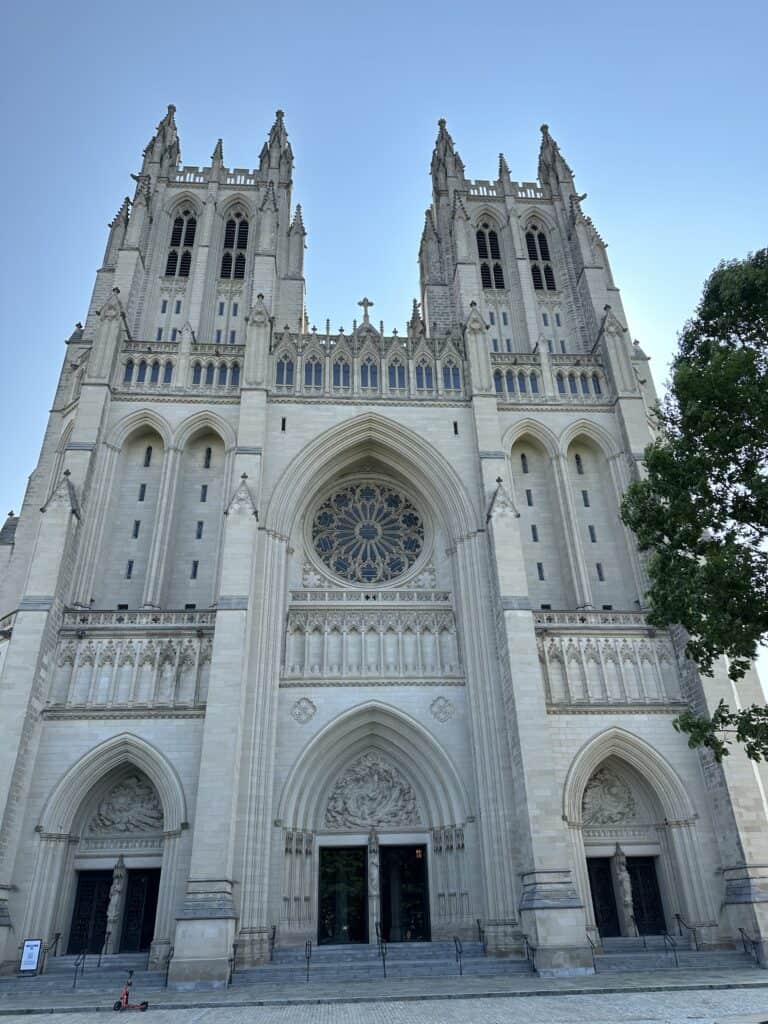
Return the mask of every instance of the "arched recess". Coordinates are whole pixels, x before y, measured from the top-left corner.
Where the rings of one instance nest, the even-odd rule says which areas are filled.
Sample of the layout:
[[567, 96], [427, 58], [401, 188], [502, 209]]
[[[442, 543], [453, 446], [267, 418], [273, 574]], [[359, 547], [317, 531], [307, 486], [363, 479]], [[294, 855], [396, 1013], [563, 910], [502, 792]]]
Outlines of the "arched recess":
[[450, 538], [455, 539], [476, 531], [482, 525], [479, 509], [474, 507], [460, 478], [448, 461], [421, 437], [395, 421], [376, 413], [366, 413], [338, 425], [327, 431], [306, 447], [286, 468], [276, 483], [264, 515], [265, 528], [283, 536], [289, 536], [297, 521], [303, 519], [307, 504], [313, 496], [320, 480], [330, 479], [361, 455], [379, 458], [396, 469], [406, 470], [414, 485], [431, 500], [433, 507], [442, 513]]
[[322, 829], [328, 797], [339, 774], [362, 753], [375, 750], [398, 769], [416, 792], [423, 827], [436, 827], [467, 821], [469, 804], [465, 788], [450, 759], [430, 733], [410, 717], [388, 705], [377, 701], [370, 701], [343, 713], [326, 726], [307, 746], [289, 774], [280, 801], [279, 817], [289, 827], [311, 830]]
[[[603, 933], [633, 935], [643, 928], [628, 916], [642, 916], [637, 894], [629, 887], [622, 892], [621, 857], [627, 857], [631, 869], [633, 860], [643, 861], [643, 870], [658, 882], [660, 901], [659, 918], [664, 917], [659, 930], [674, 931], [676, 913], [696, 928], [714, 927], [717, 921], [705, 880], [697, 828], [697, 815], [683, 782], [666, 760], [646, 741], [619, 727], [611, 727], [589, 740], [575, 756], [566, 778], [563, 793], [563, 816], [569, 827], [576, 876], [587, 913], [588, 927], [599, 938], [589, 867], [593, 869], [592, 882], [597, 885], [595, 870], [598, 866], [611, 873], [618, 932]], [[585, 794], [591, 784], [605, 791], [603, 816], [584, 817]]]
[[78, 871], [84, 868], [112, 872], [118, 855], [122, 855], [119, 837], [92, 851], [78, 849], [91, 813], [98, 800], [107, 795], [111, 786], [131, 777], [133, 771], [150, 782], [162, 809], [162, 832], [156, 835], [155, 846], [126, 847], [125, 858], [129, 872], [135, 864], [145, 868], [150, 864], [160, 869], [159, 887], [151, 948], [151, 961], [159, 963], [171, 945], [176, 899], [179, 838], [188, 826], [186, 801], [179, 775], [161, 752], [141, 738], [129, 733], [123, 733], [102, 742], [69, 767], [48, 797], [35, 830], [38, 836], [28, 902], [24, 919], [24, 933], [50, 937], [58, 930], [66, 942], [71, 919]]

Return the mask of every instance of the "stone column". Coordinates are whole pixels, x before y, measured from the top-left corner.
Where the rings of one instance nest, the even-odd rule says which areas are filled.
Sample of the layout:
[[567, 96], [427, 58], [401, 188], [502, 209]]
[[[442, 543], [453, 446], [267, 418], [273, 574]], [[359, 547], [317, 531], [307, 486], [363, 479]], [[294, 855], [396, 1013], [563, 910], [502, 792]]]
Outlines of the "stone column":
[[171, 945], [176, 905], [177, 877], [179, 848], [182, 832], [180, 828], [174, 832], [164, 832], [163, 855], [154, 933], [150, 955], [150, 965], [156, 969], [163, 966]]

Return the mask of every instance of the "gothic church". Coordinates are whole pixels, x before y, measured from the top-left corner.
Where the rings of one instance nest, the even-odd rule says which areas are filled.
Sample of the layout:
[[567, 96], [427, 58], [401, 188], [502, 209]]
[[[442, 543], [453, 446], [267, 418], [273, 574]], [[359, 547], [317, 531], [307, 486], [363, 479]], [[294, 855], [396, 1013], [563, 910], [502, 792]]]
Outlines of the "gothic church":
[[[60, 951], [147, 952], [179, 984], [225, 984], [229, 965], [261, 964], [270, 945], [423, 942], [484, 934], [490, 955], [514, 955], [527, 941], [541, 974], [592, 972], [591, 946], [608, 937], [692, 930], [704, 946], [734, 944], [741, 928], [759, 939], [768, 931], [768, 833], [762, 771], [737, 753], [720, 765], [689, 747], [670, 722], [687, 705], [709, 710], [731, 692], [724, 670], [704, 681], [682, 655], [683, 638], [647, 625], [644, 563], [618, 515], [619, 496], [639, 470], [655, 396], [647, 358], [630, 334], [603, 240], [582, 206], [569, 165], [543, 125], [537, 182], [515, 182], [502, 154], [493, 180], [470, 180], [443, 120], [431, 156], [432, 195], [420, 247], [420, 293], [404, 330], [386, 332], [367, 296], [339, 331], [305, 313], [303, 212], [292, 200], [293, 156], [280, 110], [254, 170], [226, 167], [220, 140], [207, 167], [182, 165], [172, 106], [145, 149], [134, 192], [113, 218], [87, 316], [70, 337], [41, 452], [20, 512], [0, 530], [0, 964], [13, 971], [23, 939], [61, 937]], [[753, 675], [743, 699], [762, 699]]]

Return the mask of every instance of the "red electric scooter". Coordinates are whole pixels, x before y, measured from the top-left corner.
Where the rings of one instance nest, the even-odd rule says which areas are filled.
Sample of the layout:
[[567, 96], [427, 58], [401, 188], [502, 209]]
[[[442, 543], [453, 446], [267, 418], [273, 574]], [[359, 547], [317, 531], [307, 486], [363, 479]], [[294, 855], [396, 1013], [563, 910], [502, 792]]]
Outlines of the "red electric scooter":
[[148, 1009], [149, 1004], [146, 1000], [139, 1003], [129, 1003], [129, 995], [134, 972], [133, 970], [129, 970], [127, 978], [120, 997], [113, 1005], [113, 1011], [136, 1010], [144, 1012]]

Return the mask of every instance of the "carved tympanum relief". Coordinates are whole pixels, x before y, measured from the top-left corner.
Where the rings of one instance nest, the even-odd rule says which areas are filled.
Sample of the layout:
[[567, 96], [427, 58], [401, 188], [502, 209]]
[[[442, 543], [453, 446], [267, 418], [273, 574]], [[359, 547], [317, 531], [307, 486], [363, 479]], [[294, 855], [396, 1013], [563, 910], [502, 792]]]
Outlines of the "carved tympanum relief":
[[148, 778], [137, 775], [132, 775], [125, 778], [115, 785], [101, 802], [89, 825], [88, 831], [92, 834], [106, 834], [162, 831], [163, 825], [163, 813], [157, 793]]
[[598, 769], [591, 778], [585, 790], [582, 805], [582, 814], [583, 824], [586, 828], [620, 824], [636, 818], [636, 803], [629, 785], [608, 767], [604, 766]]
[[325, 826], [335, 828], [365, 828], [419, 824], [421, 820], [414, 789], [395, 767], [376, 752], [367, 752], [358, 757], [337, 779], [327, 805], [325, 817]]

